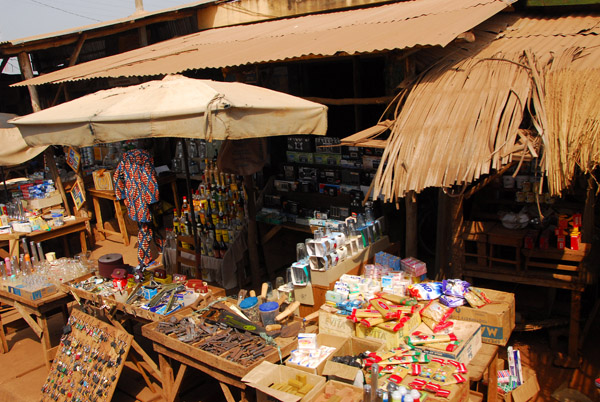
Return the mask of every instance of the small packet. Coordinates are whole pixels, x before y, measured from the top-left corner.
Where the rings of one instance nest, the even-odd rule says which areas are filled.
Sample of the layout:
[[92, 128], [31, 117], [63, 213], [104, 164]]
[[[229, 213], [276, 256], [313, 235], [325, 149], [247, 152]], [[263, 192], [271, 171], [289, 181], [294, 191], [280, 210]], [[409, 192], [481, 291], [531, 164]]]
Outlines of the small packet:
[[412, 284], [408, 286], [408, 291], [411, 296], [419, 300], [433, 300], [439, 298], [442, 294], [442, 282], [426, 282], [424, 283]]
[[445, 306], [453, 308], [462, 306], [465, 302], [465, 300], [463, 297], [459, 297], [447, 295], [442, 295], [439, 300]]
[[487, 304], [493, 303], [492, 302], [480, 288], [476, 288], [474, 287], [470, 289], [475, 292], [481, 299], [485, 301], [486, 305]]
[[469, 292], [465, 293], [464, 297], [472, 308], [480, 308], [487, 304], [486, 303], [472, 288]]
[[443, 280], [442, 283], [443, 289], [443, 293], [448, 296], [460, 297], [461, 299], [468, 290], [470, 286], [468, 282], [458, 279], [449, 279], [447, 280]]
[[438, 332], [443, 329], [448, 327], [448, 319], [454, 310], [455, 309], [445, 306], [437, 301], [433, 300], [426, 306], [422, 309], [420, 313], [423, 321], [428, 325], [433, 332]]

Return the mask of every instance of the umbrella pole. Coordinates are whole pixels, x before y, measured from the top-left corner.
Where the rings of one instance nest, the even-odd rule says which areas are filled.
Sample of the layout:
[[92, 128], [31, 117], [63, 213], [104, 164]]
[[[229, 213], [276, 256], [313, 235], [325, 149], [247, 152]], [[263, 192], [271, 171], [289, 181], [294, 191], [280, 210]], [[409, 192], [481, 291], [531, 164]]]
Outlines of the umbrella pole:
[[10, 201], [8, 189], [7, 189], [5, 173], [4, 168], [2, 165], [1, 168], [0, 166], [3, 183], [6, 198], [6, 202], [8, 202]]
[[255, 192], [254, 181], [252, 175], [246, 175], [244, 178], [244, 185], [245, 185], [248, 198], [247, 204], [248, 212], [248, 238], [249, 256], [253, 288], [259, 288], [261, 281], [261, 273], [257, 245], [257, 229], [255, 217], [256, 217]]
[[192, 196], [191, 189], [191, 182], [189, 168], [189, 158], [187, 146], [185, 139], [179, 139], [182, 143], [184, 166], [185, 175], [186, 179], [186, 192], [188, 199], [188, 205], [192, 205], [191, 212], [189, 218], [191, 220], [193, 237], [194, 237], [194, 248], [196, 256], [196, 264], [197, 270], [196, 275], [198, 279], [200, 277], [201, 255], [199, 245], [197, 229], [196, 225], [195, 214], [193, 208]]

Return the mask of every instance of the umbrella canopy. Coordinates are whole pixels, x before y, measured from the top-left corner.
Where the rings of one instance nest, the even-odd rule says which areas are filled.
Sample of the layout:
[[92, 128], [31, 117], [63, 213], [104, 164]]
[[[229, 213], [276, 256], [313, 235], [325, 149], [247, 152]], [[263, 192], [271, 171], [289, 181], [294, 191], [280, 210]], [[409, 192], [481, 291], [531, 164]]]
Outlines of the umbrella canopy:
[[6, 121], [16, 117], [14, 114], [0, 113], [0, 144], [3, 144], [0, 148], [0, 166], [10, 166], [20, 164], [32, 159], [46, 149], [46, 146], [32, 147], [28, 146], [24, 140], [18, 128]]
[[167, 76], [162, 80], [151, 81], [140, 85], [103, 90], [29, 115], [13, 119], [9, 122], [18, 126], [26, 142], [30, 145], [56, 145], [89, 146], [94, 144], [146, 138], [169, 137], [215, 139], [239, 139], [298, 134], [310, 134], [325, 135], [327, 128], [327, 107], [304, 99], [260, 87], [234, 82], [221, 82], [188, 78], [181, 76]]

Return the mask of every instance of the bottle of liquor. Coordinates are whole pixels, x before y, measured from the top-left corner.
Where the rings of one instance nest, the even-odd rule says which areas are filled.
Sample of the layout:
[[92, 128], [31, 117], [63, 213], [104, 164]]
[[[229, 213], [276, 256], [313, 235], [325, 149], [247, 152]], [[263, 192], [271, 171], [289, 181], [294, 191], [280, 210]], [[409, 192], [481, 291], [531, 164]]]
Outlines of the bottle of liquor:
[[220, 258], [220, 246], [219, 241], [217, 238], [216, 232], [212, 237], [212, 240], [211, 238], [213, 245], [212, 244], [213, 253], [213, 257], [218, 258]]
[[182, 214], [189, 211], [189, 208], [187, 198], [185, 195], [183, 198], [183, 202], [181, 208], [181, 210]]

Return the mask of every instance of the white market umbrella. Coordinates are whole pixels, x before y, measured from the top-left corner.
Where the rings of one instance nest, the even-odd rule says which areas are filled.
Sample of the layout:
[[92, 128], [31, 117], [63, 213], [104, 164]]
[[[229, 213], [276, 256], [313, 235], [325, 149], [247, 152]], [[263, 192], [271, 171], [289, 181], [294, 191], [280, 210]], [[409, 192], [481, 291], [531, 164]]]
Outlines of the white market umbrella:
[[9, 121], [20, 128], [24, 139], [30, 145], [66, 145], [83, 147], [95, 144], [137, 139], [166, 137], [216, 139], [242, 139], [282, 135], [305, 134], [325, 135], [327, 128], [327, 107], [323, 105], [290, 95], [256, 86], [233, 82], [223, 82], [195, 79], [175, 75], [133, 86], [104, 90]]
[[0, 166], [7, 166], [18, 165], [34, 158], [46, 149], [46, 146], [30, 147], [24, 140], [18, 128], [7, 122], [10, 119], [17, 117], [15, 114], [0, 113], [0, 145]]

